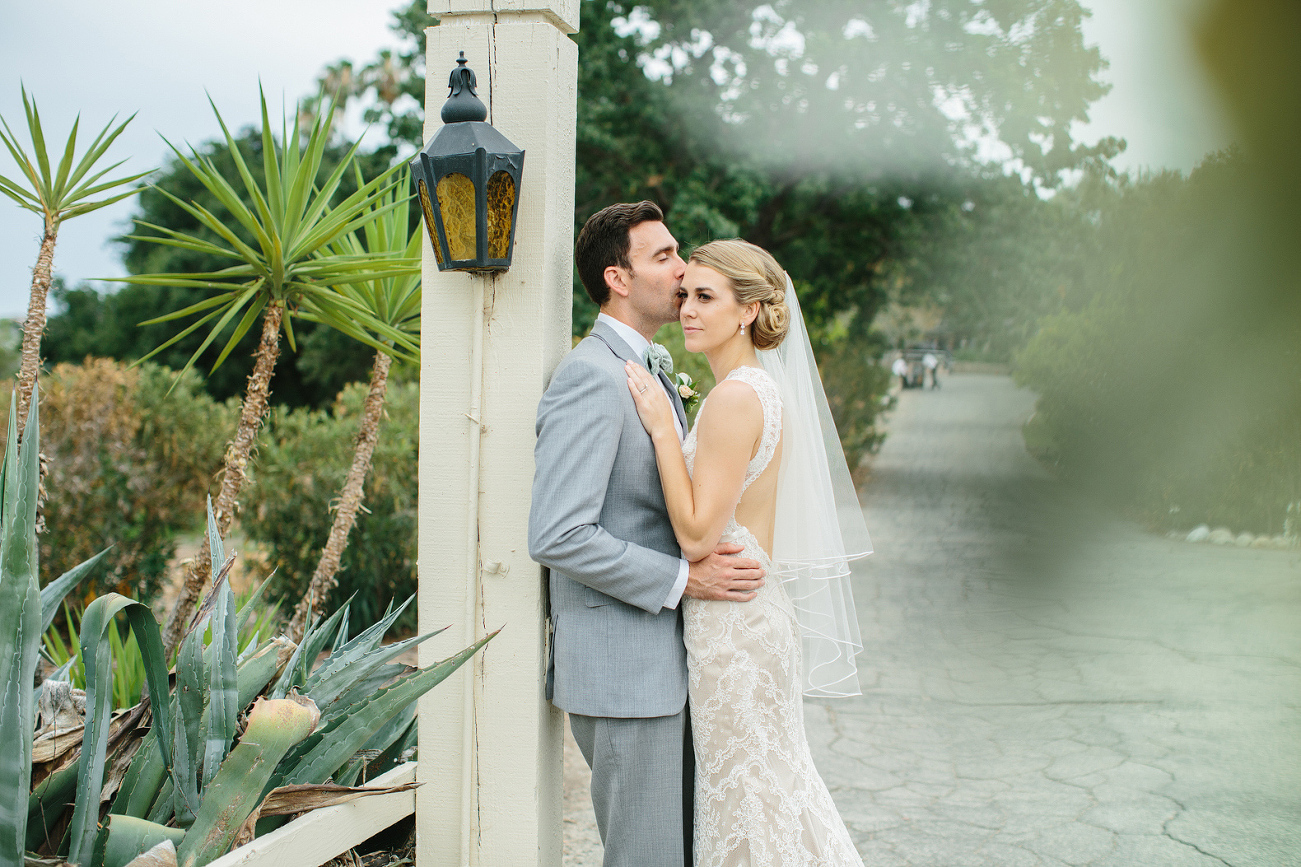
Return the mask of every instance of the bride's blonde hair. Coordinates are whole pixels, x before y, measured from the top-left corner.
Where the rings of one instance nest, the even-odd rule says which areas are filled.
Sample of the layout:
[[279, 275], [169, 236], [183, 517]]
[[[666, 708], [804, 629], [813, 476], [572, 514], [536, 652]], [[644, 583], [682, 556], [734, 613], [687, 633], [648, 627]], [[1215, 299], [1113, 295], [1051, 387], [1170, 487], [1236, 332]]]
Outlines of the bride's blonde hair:
[[734, 296], [740, 305], [759, 302], [759, 312], [749, 330], [750, 337], [757, 350], [773, 350], [784, 340], [789, 328], [789, 309], [786, 302], [786, 274], [771, 254], [756, 245], [740, 239], [726, 239], [711, 242], [696, 249], [691, 255], [689, 261], [709, 268], [728, 278]]

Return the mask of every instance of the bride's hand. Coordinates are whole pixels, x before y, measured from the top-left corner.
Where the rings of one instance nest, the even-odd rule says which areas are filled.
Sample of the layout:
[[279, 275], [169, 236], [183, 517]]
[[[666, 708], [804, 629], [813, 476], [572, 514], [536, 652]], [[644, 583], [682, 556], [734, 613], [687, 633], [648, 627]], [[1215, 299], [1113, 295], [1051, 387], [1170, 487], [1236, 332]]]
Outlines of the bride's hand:
[[633, 362], [627, 362], [625, 368], [628, 378], [628, 386], [643, 425], [652, 438], [658, 434], [676, 434], [673, 421], [674, 410], [660, 382], [643, 367]]

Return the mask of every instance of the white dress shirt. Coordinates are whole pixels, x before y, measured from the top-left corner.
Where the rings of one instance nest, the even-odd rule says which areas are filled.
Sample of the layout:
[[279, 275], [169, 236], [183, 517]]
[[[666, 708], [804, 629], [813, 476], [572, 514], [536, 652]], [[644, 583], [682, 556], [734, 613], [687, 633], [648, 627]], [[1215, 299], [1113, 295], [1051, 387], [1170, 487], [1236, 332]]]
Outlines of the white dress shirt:
[[[603, 312], [598, 314], [597, 321], [606, 323], [622, 339], [632, 348], [639, 359], [643, 358], [651, 343], [637, 330]], [[678, 577], [664, 604], [665, 608], [676, 609], [680, 601], [687, 584], [689, 568], [689, 562], [684, 558], [681, 559]], [[673, 417], [676, 432], [680, 441], [684, 439], [684, 432], [682, 424], [675, 410]]]

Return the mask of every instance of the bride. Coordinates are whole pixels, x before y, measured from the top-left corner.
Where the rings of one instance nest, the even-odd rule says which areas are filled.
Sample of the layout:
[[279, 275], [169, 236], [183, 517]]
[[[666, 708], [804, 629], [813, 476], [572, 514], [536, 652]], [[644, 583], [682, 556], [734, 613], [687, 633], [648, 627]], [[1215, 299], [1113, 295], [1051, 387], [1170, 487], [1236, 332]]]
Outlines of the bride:
[[672, 525], [687, 560], [707, 555], [723, 540], [744, 545], [743, 555], [760, 560], [771, 579], [749, 603], [685, 600], [685, 641], [688, 654], [690, 715], [697, 762], [695, 797], [695, 862], [698, 867], [771, 867], [863, 865], [813, 763], [803, 725], [803, 695], [830, 696], [859, 694], [853, 654], [862, 647], [849, 586], [848, 560], [870, 553], [870, 544], [817, 373], [795, 293], [787, 275], [767, 251], [741, 240], [722, 240], [695, 250], [683, 277], [680, 319], [688, 351], [705, 354], [717, 382], [685, 442], [679, 443], [668, 398], [643, 366], [627, 364], [628, 386], [652, 441]]

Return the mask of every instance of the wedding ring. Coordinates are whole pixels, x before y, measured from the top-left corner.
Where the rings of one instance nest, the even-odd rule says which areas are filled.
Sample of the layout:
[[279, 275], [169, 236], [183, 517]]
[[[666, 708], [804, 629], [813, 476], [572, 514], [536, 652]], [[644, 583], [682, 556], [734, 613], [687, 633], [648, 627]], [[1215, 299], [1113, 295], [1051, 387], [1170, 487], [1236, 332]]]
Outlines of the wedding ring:
[[645, 392], [647, 387], [643, 385], [639, 390], [639, 393], [643, 393]]

